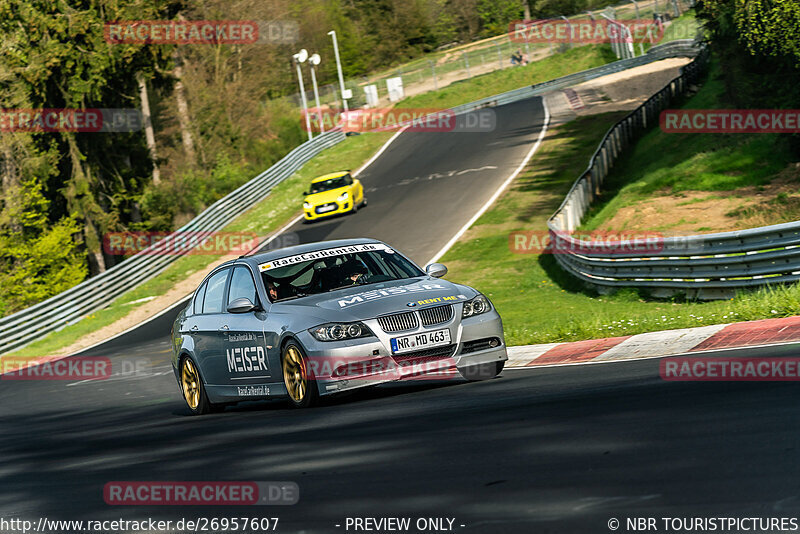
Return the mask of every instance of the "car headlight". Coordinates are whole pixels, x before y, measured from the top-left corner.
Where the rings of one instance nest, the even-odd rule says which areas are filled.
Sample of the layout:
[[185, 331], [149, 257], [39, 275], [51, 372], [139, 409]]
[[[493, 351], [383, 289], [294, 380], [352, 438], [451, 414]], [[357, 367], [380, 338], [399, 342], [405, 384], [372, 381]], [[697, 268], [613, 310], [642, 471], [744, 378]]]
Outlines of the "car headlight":
[[314, 338], [320, 341], [339, 341], [373, 336], [373, 334], [367, 326], [360, 322], [352, 323], [328, 323], [311, 328], [309, 331]]
[[312, 208], [312, 204], [308, 202], [304, 202], [303, 207], [306, 209], [310, 209]]
[[489, 300], [484, 295], [480, 294], [470, 300], [465, 302], [464, 302], [462, 310], [462, 318], [474, 316], [490, 311], [492, 306]]
[[348, 199], [349, 197], [349, 196], [348, 192], [344, 192], [339, 196], [337, 200], [340, 201], [344, 201]]

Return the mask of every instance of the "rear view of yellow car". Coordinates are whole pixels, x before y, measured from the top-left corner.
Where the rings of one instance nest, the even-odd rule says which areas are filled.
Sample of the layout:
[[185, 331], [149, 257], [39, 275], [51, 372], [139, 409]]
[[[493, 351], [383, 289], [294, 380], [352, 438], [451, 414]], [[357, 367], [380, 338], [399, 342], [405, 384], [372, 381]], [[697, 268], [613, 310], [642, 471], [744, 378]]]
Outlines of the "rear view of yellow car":
[[330, 216], [350, 212], [354, 213], [361, 207], [366, 205], [367, 201], [364, 195], [364, 190], [360, 181], [352, 177], [349, 171], [340, 171], [315, 178], [311, 183], [310, 190], [304, 193], [305, 198], [304, 205], [304, 216], [306, 221], [311, 221]]

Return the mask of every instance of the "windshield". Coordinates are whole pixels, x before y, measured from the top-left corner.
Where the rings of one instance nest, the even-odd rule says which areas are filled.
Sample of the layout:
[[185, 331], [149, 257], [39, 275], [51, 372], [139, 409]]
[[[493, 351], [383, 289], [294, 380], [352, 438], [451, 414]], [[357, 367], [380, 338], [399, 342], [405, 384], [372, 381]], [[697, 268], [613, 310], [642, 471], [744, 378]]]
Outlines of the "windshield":
[[340, 177], [328, 179], [328, 180], [317, 182], [311, 184], [310, 194], [314, 194], [339, 188], [347, 186], [352, 184], [352, 179], [349, 173]]
[[[425, 275], [419, 268], [388, 247], [381, 245], [382, 249], [365, 251], [336, 253], [327, 256], [304, 260], [304, 256], [318, 255], [328, 251], [321, 251], [275, 261], [261, 266], [263, 281], [272, 302], [297, 298], [309, 295], [329, 292], [344, 288], [416, 277]], [[273, 263], [282, 263], [277, 268]], [[355, 247], [342, 247], [349, 250]], [[289, 265], [283, 264], [288, 259]]]

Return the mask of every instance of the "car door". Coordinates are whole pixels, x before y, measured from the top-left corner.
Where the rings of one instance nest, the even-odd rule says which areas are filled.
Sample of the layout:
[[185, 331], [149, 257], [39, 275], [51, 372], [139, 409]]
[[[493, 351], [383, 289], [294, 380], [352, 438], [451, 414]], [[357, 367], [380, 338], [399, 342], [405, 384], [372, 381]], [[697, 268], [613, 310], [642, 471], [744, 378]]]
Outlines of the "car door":
[[174, 353], [176, 357], [181, 351], [181, 349], [185, 349], [194, 355], [197, 341], [196, 336], [199, 329], [198, 323], [202, 315], [202, 307], [207, 285], [205, 281], [195, 292], [191, 301], [185, 310], [183, 315], [179, 316], [177, 325], [178, 331], [173, 331], [173, 342], [175, 345], [175, 349]]
[[227, 381], [230, 385], [239, 386], [239, 393], [244, 396], [268, 395], [268, 391], [244, 386], [269, 382], [273, 374], [268, 357], [264, 329], [265, 312], [257, 293], [253, 276], [249, 266], [239, 265], [233, 268], [228, 287], [226, 307], [238, 298], [245, 297], [258, 306], [257, 310], [243, 313], [226, 313], [222, 326], [222, 343], [225, 353], [225, 371], [227, 375]]
[[195, 355], [201, 374], [207, 385], [217, 385], [227, 383], [227, 376], [224, 372], [225, 352], [223, 347], [222, 330], [227, 313], [225, 309], [225, 295], [230, 269], [226, 267], [212, 274], [205, 283], [206, 288], [203, 297], [201, 312], [195, 320], [193, 337], [195, 341]]
[[358, 204], [362, 204], [364, 197], [364, 191], [362, 183], [358, 179], [354, 179], [354, 186], [355, 191], [354, 196], [356, 200], [354, 201]]
[[352, 176], [348, 175], [348, 179], [352, 182], [351, 188], [354, 205], [358, 205], [362, 203], [364, 194], [363, 191], [363, 186], [360, 181], [360, 180], [352, 178]]

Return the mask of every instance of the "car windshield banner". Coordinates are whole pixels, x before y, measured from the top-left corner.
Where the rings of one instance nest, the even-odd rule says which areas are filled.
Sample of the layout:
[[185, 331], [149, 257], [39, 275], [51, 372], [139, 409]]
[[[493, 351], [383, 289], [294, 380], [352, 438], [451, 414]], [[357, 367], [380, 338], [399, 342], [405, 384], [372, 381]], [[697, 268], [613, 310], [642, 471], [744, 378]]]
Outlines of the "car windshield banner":
[[384, 251], [390, 253], [394, 253], [393, 249], [381, 243], [367, 243], [320, 250], [273, 260], [259, 265], [259, 270], [262, 272], [303, 262], [355, 253], [375, 251]]

